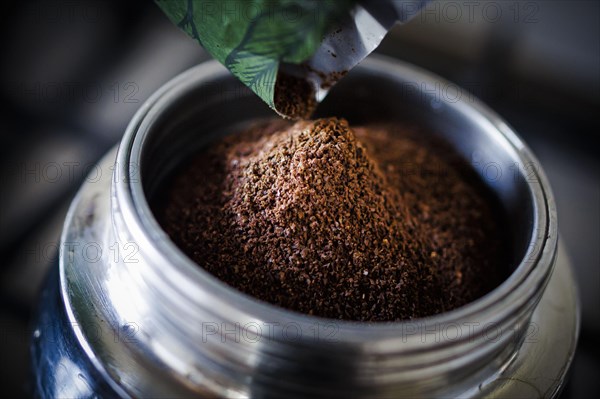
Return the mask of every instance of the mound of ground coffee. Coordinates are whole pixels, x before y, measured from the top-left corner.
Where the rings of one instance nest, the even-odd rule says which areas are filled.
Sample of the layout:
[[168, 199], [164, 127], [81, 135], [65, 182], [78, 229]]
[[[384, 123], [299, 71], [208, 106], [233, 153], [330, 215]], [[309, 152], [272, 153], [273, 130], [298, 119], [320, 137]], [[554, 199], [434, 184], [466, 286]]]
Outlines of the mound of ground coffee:
[[280, 120], [263, 123], [239, 134], [228, 136], [200, 154], [174, 178], [164, 209], [158, 211], [162, 225], [177, 245], [203, 268], [234, 287], [259, 299], [297, 311], [330, 318], [364, 321], [391, 321], [428, 316], [458, 307], [481, 296], [496, 286], [503, 277], [501, 238], [491, 205], [473, 179], [468, 176], [468, 168], [443, 145], [422, 138], [417, 132], [395, 125], [370, 126], [351, 129], [346, 121], [333, 118], [292, 124]]

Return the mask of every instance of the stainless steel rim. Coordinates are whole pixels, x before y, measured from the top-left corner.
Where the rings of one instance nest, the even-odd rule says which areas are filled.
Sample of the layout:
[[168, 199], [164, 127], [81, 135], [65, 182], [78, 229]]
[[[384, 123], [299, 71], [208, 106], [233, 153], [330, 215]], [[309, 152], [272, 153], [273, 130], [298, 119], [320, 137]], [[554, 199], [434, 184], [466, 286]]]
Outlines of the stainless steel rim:
[[[113, 192], [123, 213], [127, 226], [143, 248], [153, 257], [173, 266], [171, 282], [177, 287], [183, 279], [208, 292], [226, 308], [231, 310], [232, 320], [268, 320], [283, 323], [295, 323], [306, 327], [324, 319], [286, 311], [275, 306], [258, 301], [229, 287], [196, 265], [161, 233], [161, 229], [152, 214], [142, 188], [142, 178], [132, 182], [118, 182], [113, 187]], [[519, 306], [524, 306], [547, 282], [551, 274], [557, 243], [557, 224], [554, 200], [546, 178], [541, 170], [535, 170], [539, 184], [529, 184], [534, 204], [534, 226], [531, 241], [538, 241], [541, 245], [531, 245], [526, 255], [515, 271], [502, 285], [487, 295], [461, 308], [438, 315], [422, 319], [418, 328], [426, 330], [429, 325], [439, 325], [466, 322], [475, 316], [484, 321], [486, 314], [493, 315], [496, 322], [500, 314], [507, 318]], [[176, 78], [164, 87], [145, 104], [132, 121], [125, 135], [117, 156], [117, 167], [121, 176], [129, 176], [137, 171], [131, 171], [129, 165], [143, 163], [142, 154], [146, 132], [163, 108], [186, 91], [195, 89], [203, 83], [204, 77], [228, 73], [217, 63], [213, 61], [195, 67]], [[457, 111], [478, 119], [483, 123], [492, 125], [498, 134], [498, 142], [524, 164], [537, 161], [528, 148], [499, 116], [480, 102], [467, 103], [459, 100], [455, 105]], [[384, 339], [396, 336], [406, 322], [368, 324], [336, 320], [342, 340]], [[366, 60], [363, 65], [390, 75], [400, 73], [433, 86], [444, 80], [414, 66], [397, 61], [392, 61], [381, 58]]]

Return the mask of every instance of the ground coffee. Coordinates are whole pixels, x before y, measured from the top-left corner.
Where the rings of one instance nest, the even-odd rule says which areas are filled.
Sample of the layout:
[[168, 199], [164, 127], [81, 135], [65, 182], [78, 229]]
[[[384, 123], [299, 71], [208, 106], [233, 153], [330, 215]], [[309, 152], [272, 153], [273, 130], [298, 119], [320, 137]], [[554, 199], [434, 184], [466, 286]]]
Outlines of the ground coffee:
[[286, 118], [295, 120], [298, 119], [309, 119], [317, 106], [317, 102], [315, 96], [315, 91], [310, 82], [305, 79], [281, 72], [279, 72], [277, 78], [274, 90], [274, 103], [276, 111]]
[[502, 238], [489, 201], [464, 164], [444, 145], [399, 125], [368, 126], [351, 129], [345, 120], [334, 118], [291, 123], [279, 120], [262, 123], [242, 133], [226, 137], [200, 154], [175, 177], [164, 208], [158, 211], [162, 225], [178, 246], [203, 268], [234, 287], [257, 298], [292, 310], [330, 318], [365, 321], [392, 321], [433, 315], [468, 303], [492, 289], [504, 278]]

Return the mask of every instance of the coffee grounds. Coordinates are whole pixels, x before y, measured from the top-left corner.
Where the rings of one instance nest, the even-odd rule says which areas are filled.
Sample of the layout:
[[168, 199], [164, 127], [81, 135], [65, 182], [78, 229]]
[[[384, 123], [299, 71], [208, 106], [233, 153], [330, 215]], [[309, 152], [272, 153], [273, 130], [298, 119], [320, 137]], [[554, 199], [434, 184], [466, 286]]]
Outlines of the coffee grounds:
[[346, 121], [337, 118], [291, 123], [279, 120], [260, 124], [242, 133], [226, 137], [200, 154], [175, 177], [164, 209], [159, 210], [159, 219], [174, 242], [197, 263], [223, 281], [256, 298], [296, 311], [329, 318], [363, 321], [389, 321], [418, 318], [454, 309], [481, 296], [496, 286], [503, 279], [501, 237], [489, 202], [466, 172], [468, 168], [444, 146], [420, 138], [419, 133], [396, 125], [369, 126], [350, 129]]
[[317, 105], [315, 95], [315, 91], [311, 84], [307, 80], [279, 71], [274, 90], [274, 105], [277, 112], [286, 118], [291, 119], [309, 119]]

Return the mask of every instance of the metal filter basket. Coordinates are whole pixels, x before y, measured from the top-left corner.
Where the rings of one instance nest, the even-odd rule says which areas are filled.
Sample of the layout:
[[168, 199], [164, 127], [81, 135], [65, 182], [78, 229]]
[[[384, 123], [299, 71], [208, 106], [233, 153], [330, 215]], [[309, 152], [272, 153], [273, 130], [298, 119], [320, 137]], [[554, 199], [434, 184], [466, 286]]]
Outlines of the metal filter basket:
[[558, 242], [556, 207], [545, 175], [527, 147], [504, 121], [462, 89], [411, 65], [373, 56], [354, 69], [331, 91], [318, 113], [346, 117], [354, 124], [373, 120], [408, 120], [440, 133], [476, 170], [485, 184], [494, 192], [507, 215], [515, 270], [497, 289], [464, 307], [431, 317], [404, 322], [366, 323], [331, 320], [299, 314], [254, 299], [226, 285], [187, 258], [165, 235], [149, 208], [175, 168], [209, 141], [254, 119], [271, 116], [273, 112], [215, 61], [202, 64], [176, 77], [145, 102], [130, 124], [118, 150], [110, 152], [98, 165], [73, 202], [64, 226], [59, 267], [48, 279], [31, 344], [35, 390], [39, 397], [129, 397], [322, 398], [475, 397], [492, 395], [506, 397], [551, 397], [559, 394], [576, 348], [579, 315], [576, 291], [571, 269]]

